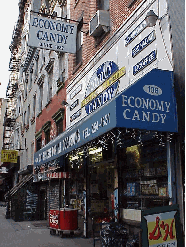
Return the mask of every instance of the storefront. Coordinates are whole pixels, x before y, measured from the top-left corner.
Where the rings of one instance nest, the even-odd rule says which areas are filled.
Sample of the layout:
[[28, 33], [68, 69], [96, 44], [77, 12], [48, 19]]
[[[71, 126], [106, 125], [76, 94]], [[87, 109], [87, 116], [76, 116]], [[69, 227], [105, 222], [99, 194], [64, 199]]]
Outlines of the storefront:
[[101, 107], [85, 120], [81, 121], [69, 130], [63, 133], [35, 154], [35, 168], [56, 160], [60, 157], [64, 157], [61, 166], [65, 166], [66, 171], [70, 172], [71, 176], [67, 181], [65, 187], [65, 192], [61, 196], [65, 197], [65, 205], [62, 198], [60, 207], [65, 207], [76, 208], [85, 220], [84, 225], [88, 224], [88, 215], [97, 218], [97, 220], [110, 220], [111, 218], [116, 221], [121, 220], [126, 223], [130, 231], [138, 231], [136, 221], [140, 226], [141, 209], [167, 205], [175, 203], [175, 194], [174, 149], [174, 136], [177, 131], [176, 105], [173, 90], [172, 72], [154, 69], [123, 92], [113, 99], [103, 107]]
[[[53, 140], [35, 154], [34, 170], [63, 156], [60, 167], [65, 167], [64, 171], [73, 174], [66, 182], [65, 203], [60, 206], [78, 209], [78, 224], [83, 230], [84, 236], [88, 236], [91, 226], [90, 221], [92, 217], [98, 222], [113, 220], [123, 222], [128, 230], [129, 234], [140, 233], [141, 210], [146, 209], [176, 204], [175, 151], [175, 141], [178, 129], [176, 103], [174, 92], [173, 70], [171, 61], [170, 38], [167, 8], [157, 1], [153, 1], [149, 6], [139, 6], [139, 16], [133, 15], [126, 21], [120, 30], [119, 38], [114, 37], [108, 49], [101, 50], [99, 56], [95, 56], [85, 70], [81, 72], [67, 88], [67, 100], [66, 115], [67, 127], [66, 131]], [[147, 27], [145, 17], [150, 8], [162, 16], [160, 23], [154, 27]]]

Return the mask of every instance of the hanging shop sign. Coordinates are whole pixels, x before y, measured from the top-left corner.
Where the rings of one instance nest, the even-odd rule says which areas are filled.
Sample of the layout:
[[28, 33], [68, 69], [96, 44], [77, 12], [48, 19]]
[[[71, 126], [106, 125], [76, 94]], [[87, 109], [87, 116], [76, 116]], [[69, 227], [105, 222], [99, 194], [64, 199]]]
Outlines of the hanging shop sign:
[[142, 246], [147, 247], [170, 247], [183, 246], [183, 241], [181, 236], [180, 221], [179, 210], [178, 205], [172, 205], [174, 206], [169, 206], [163, 207], [153, 208], [149, 210], [142, 210]]
[[153, 70], [140, 79], [125, 90], [112, 100], [106, 103], [86, 118], [81, 120], [80, 122], [70, 129], [66, 131], [49, 143], [42, 149], [35, 153], [35, 165], [39, 165], [55, 159], [81, 146], [112, 129], [117, 127], [126, 128], [143, 129], [148, 130], [170, 132], [177, 132], [177, 126], [176, 103], [174, 95], [172, 73], [171, 71], [165, 71], [154, 69]]
[[1, 153], [1, 162], [4, 162], [17, 163], [18, 151], [16, 150], [2, 150]]
[[133, 75], [135, 75], [149, 65], [154, 61], [157, 59], [157, 51], [155, 50], [153, 51], [139, 62], [134, 66], [133, 67]]
[[75, 53], [76, 51], [76, 40], [77, 26], [74, 24], [50, 18], [43, 17], [41, 16], [31, 15], [30, 20], [29, 38], [28, 42], [28, 46], [52, 50], [62, 52], [71, 53]]
[[147, 36], [139, 43], [132, 49], [132, 57], [135, 57], [137, 55], [150, 44], [154, 41], [156, 37], [155, 35], [155, 31], [153, 31]]

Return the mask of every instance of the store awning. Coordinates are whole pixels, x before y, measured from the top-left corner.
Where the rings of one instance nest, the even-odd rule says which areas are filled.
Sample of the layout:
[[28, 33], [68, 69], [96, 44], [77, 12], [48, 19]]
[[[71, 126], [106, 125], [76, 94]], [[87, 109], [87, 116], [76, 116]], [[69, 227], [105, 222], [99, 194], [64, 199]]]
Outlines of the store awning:
[[173, 79], [173, 72], [169, 71], [164, 71], [157, 69], [153, 69], [153, 70], [127, 88], [108, 103], [103, 106], [71, 128], [67, 130], [50, 142], [42, 149], [35, 153], [34, 160], [34, 165], [40, 165], [53, 160], [89, 142], [114, 128], [130, 128], [147, 130], [151, 131], [172, 132], [177, 132], [178, 127], [177, 124], [177, 117], [176, 102], [174, 94]]

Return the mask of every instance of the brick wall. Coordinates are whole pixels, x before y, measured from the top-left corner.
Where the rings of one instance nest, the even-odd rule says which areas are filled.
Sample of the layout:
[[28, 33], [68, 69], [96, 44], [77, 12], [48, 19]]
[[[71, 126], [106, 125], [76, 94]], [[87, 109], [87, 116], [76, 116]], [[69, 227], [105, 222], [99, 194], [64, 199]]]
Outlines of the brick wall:
[[[81, 71], [89, 61], [99, 50], [116, 31], [123, 23], [135, 9], [143, 0], [138, 0], [134, 1], [132, 5], [128, 9], [128, 4], [132, 0], [110, 0], [110, 22], [111, 28], [110, 32], [105, 35], [101, 41], [97, 45], [94, 37], [89, 36], [89, 25], [84, 24], [82, 29], [84, 33], [83, 34], [83, 44], [82, 59], [82, 63], [78, 66], [75, 65], [75, 55], [69, 55], [69, 82]], [[71, 14], [71, 18], [78, 21], [80, 17], [83, 16], [83, 22], [88, 23], [95, 14], [97, 10], [97, 1], [95, 0], [86, 1], [82, 0], [79, 0], [77, 4], [72, 0], [70, 8]]]

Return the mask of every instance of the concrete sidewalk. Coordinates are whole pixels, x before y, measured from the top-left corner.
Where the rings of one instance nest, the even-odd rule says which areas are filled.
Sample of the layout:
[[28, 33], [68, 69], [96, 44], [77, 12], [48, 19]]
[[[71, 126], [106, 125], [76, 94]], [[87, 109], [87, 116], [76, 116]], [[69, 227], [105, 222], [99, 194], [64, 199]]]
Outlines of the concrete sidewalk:
[[6, 219], [5, 216], [6, 208], [0, 206], [0, 236], [1, 240], [0, 243], [0, 247], [55, 247], [61, 246], [68, 247], [93, 247], [93, 238], [84, 238], [77, 235], [72, 236], [69, 234], [64, 234], [63, 238], [57, 235], [51, 235], [50, 230], [47, 226], [47, 221], [28, 221], [16, 222], [11, 219]]

